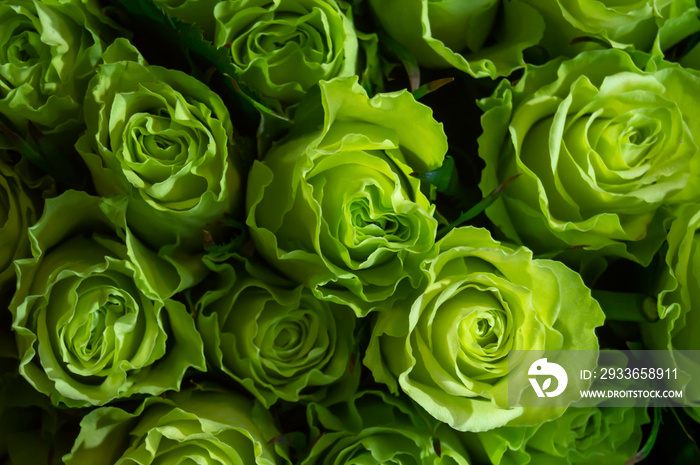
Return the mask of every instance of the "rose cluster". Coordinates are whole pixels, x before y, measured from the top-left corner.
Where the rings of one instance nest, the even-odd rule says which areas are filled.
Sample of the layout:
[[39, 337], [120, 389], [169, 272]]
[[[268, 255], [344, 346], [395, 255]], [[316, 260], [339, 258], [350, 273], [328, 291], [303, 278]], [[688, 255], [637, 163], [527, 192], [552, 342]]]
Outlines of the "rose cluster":
[[[690, 0], [7, 0], [0, 3], [0, 463], [29, 464], [460, 464], [624, 464], [665, 457], [671, 465], [700, 462], [700, 451], [685, 438], [700, 427], [700, 384], [688, 382], [679, 415], [638, 406], [580, 405], [567, 398], [547, 408], [513, 405], [512, 381], [551, 351], [585, 351], [589, 370], [601, 350], [625, 348], [665, 350], [678, 369], [691, 374], [700, 370], [676, 351], [700, 349], [700, 240], [700, 7]], [[672, 454], [659, 449], [660, 442], [674, 445]]]

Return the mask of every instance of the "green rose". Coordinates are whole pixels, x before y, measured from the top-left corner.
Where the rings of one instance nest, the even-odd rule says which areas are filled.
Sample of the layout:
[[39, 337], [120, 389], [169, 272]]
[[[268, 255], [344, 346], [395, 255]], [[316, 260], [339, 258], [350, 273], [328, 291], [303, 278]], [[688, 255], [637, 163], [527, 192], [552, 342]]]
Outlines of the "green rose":
[[216, 272], [221, 285], [206, 293], [196, 304], [197, 326], [203, 337], [206, 353], [212, 364], [239, 382], [268, 408], [279, 399], [293, 402], [326, 400], [330, 398], [329, 384], [342, 384], [354, 391], [349, 365], [355, 361], [353, 332], [355, 325], [355, 316], [349, 308], [316, 299], [308, 289], [301, 286], [296, 287], [267, 268], [247, 260], [237, 259], [233, 264], [209, 262], [209, 267]]
[[307, 412], [313, 445], [307, 458], [302, 461], [302, 465], [322, 464], [331, 465], [353, 464], [376, 465], [383, 464], [406, 465], [418, 464], [469, 465], [469, 458], [456, 433], [444, 425], [437, 424], [403, 401], [376, 391], [366, 391], [358, 394], [348, 401], [328, 408], [315, 404], [309, 406]]
[[394, 394], [399, 388], [437, 419], [460, 431], [484, 431], [505, 425], [532, 425], [559, 416], [562, 408], [508, 408], [508, 373], [518, 365], [509, 367], [508, 352], [516, 350], [540, 351], [549, 350], [598, 350], [598, 343], [594, 330], [603, 323], [604, 314], [579, 275], [559, 262], [547, 260], [533, 260], [531, 252], [525, 248], [512, 248], [493, 240], [487, 230], [468, 227], [453, 230], [436, 244], [438, 257], [426, 261], [423, 268], [429, 278], [423, 293], [414, 301], [400, 301], [392, 308], [379, 313], [363, 363], [371, 369], [375, 380], [386, 384]]
[[638, 67], [632, 56], [617, 50], [582, 53], [570, 61], [555, 60], [541, 67], [528, 68], [515, 88], [504, 80], [491, 97], [481, 102], [483, 135], [479, 139], [479, 154], [486, 163], [479, 188], [486, 195], [512, 176], [519, 175], [487, 211], [487, 215], [510, 239], [528, 246], [537, 253], [556, 252], [573, 247], [603, 255], [624, 257], [647, 265], [665, 239], [664, 221], [668, 214], [667, 206], [699, 199], [700, 159], [696, 142], [700, 133], [700, 121], [697, 117], [698, 95], [688, 90], [700, 86], [700, 77], [678, 66], [658, 60], [649, 61], [647, 71]]
[[69, 191], [56, 198], [47, 200], [44, 215], [29, 231], [33, 257], [16, 261], [18, 276], [17, 290], [10, 306], [20, 362], [19, 371], [37, 390], [51, 396], [52, 402], [75, 406], [101, 405], [114, 399], [139, 394], [157, 395], [169, 389], [178, 389], [185, 372], [190, 366], [204, 371], [205, 363], [201, 338], [195, 328], [194, 320], [180, 302], [159, 297], [158, 284], [147, 279], [159, 270], [167, 271], [167, 263], [149, 255], [124, 225], [124, 201], [101, 200], [78, 191]]
[[217, 23], [215, 45], [230, 47], [233, 65], [240, 71], [240, 77], [246, 85], [261, 95], [278, 101], [285, 105], [297, 104], [309, 89], [320, 81], [340, 76], [351, 76], [356, 74], [358, 55], [358, 40], [349, 12], [345, 13], [335, 0], [239, 0], [221, 2], [214, 8]]
[[[15, 132], [23, 136], [28, 135], [28, 124], [32, 123], [44, 134], [56, 134], [81, 127], [81, 105], [88, 81], [94, 74], [94, 69], [100, 58], [105, 46], [103, 38], [109, 37], [110, 31], [90, 12], [96, 8], [92, 1], [70, 0], [12, 0], [3, 2], [0, 6], [0, 113], [3, 124], [8, 125]], [[0, 145], [7, 147], [11, 145], [0, 137]]]
[[285, 140], [273, 146], [262, 161], [254, 164], [249, 174], [247, 202], [249, 226], [257, 248], [268, 261], [295, 281], [306, 284], [319, 298], [351, 306], [359, 317], [384, 306], [390, 297], [401, 298], [406, 291], [417, 286], [420, 279], [419, 264], [432, 249], [437, 223], [432, 215], [434, 208], [421, 190], [420, 182], [410, 174], [416, 171], [429, 171], [439, 166], [448, 147], [442, 126], [434, 121], [430, 109], [417, 103], [407, 91], [378, 95], [370, 100], [355, 78], [320, 82], [320, 96], [314, 95], [298, 111], [295, 131]]
[[549, 51], [551, 56], [564, 55], [574, 56], [580, 47], [572, 45], [572, 40], [583, 37], [589, 37], [607, 43], [616, 48], [632, 48], [646, 52], [650, 51], [660, 29], [667, 21], [680, 16], [695, 6], [695, 0], [522, 0], [542, 14], [546, 25], [544, 37], [540, 45]]
[[27, 228], [37, 220], [41, 209], [36, 199], [25, 189], [18, 176], [9, 165], [3, 162], [0, 157], [0, 244], [3, 244], [0, 248], [0, 302], [4, 302], [3, 294], [10, 289], [15, 277], [14, 260], [31, 256]]
[[613, 407], [571, 407], [559, 418], [536, 427], [520, 428], [505, 427], [466, 437], [471, 450], [478, 456], [483, 456], [484, 462], [496, 465], [523, 465], [527, 464], [548, 465], [621, 465], [637, 453], [642, 439], [642, 425], [650, 421], [645, 408]]
[[[201, 251], [203, 230], [208, 223], [221, 220], [224, 215], [235, 214], [242, 205], [237, 147], [233, 141], [234, 132], [228, 111], [221, 99], [204, 84], [184, 73], [130, 60], [135, 53], [121, 52], [113, 49], [108, 50], [110, 63], [103, 64], [89, 86], [85, 101], [86, 134], [75, 144], [90, 171], [96, 191], [103, 197], [129, 195], [128, 223], [153, 248], [172, 245], [179, 251]], [[195, 265], [188, 263], [179, 272], [184, 275], [197, 273], [186, 267]]]
[[98, 408], [85, 416], [81, 423], [81, 430], [71, 452], [62, 458], [67, 465], [87, 465], [96, 463], [173, 465], [187, 462], [191, 463], [213, 465], [275, 465], [289, 462], [284, 448], [277, 444], [271, 446], [270, 441], [279, 436], [271, 414], [259, 404], [237, 394], [208, 390], [188, 390], [165, 398], [149, 397], [132, 413], [113, 407]]
[[482, 0], [466, 2], [462, 0], [369, 0], [372, 10], [386, 33], [413, 54], [420, 65], [430, 68], [454, 67], [477, 78], [507, 76], [514, 70], [524, 66], [523, 50], [537, 44], [541, 38], [544, 27], [542, 19], [538, 13], [520, 0]]

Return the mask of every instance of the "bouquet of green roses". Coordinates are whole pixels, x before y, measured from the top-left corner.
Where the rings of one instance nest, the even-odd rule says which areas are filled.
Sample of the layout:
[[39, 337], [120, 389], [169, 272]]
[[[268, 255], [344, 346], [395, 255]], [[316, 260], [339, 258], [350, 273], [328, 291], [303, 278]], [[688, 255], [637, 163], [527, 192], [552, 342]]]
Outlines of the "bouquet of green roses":
[[271, 465], [298, 464], [623, 465], [664, 461], [671, 465], [700, 462], [700, 247], [700, 4], [685, 0], [0, 0], [0, 464], [150, 464]]

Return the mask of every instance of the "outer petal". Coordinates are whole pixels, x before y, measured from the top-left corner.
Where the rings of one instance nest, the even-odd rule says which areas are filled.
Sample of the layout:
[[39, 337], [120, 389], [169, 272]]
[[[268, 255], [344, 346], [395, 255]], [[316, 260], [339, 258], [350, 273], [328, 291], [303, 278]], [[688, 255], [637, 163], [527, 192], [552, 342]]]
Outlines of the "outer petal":
[[391, 463], [432, 463], [439, 464], [444, 463], [469, 465], [469, 458], [454, 432], [429, 420], [399, 399], [389, 397], [380, 392], [368, 391], [358, 394], [345, 403], [328, 408], [312, 403], [306, 413], [314, 436], [322, 433], [314, 444], [307, 458], [302, 461], [303, 465], [358, 463], [372, 464]]
[[538, 463], [555, 465], [574, 464], [598, 464], [611, 465], [623, 463], [637, 453], [642, 437], [642, 426], [650, 420], [644, 408], [594, 407], [587, 408], [571, 407], [561, 417], [538, 426], [525, 428], [500, 428], [487, 432], [464, 436], [465, 442], [475, 454], [494, 465]]
[[616, 2], [597, 0], [558, 0], [550, 2], [545, 0], [522, 0], [537, 10], [545, 19], [546, 28], [541, 45], [553, 56], [564, 55], [572, 57], [586, 49], [600, 49], [596, 43], [573, 44], [574, 39], [582, 37], [592, 37], [605, 42], [616, 48], [633, 49], [650, 52], [655, 39], [661, 34], [666, 36], [668, 29], [662, 33], [667, 24], [674, 29], [679, 25], [673, 21], [695, 6], [694, 2], [685, 0], [676, 1], [668, 0], [627, 0]]
[[196, 391], [190, 390], [165, 398], [149, 397], [132, 413], [113, 407], [105, 407], [94, 410], [82, 420], [80, 433], [71, 452], [62, 458], [66, 464], [79, 464], [106, 461], [110, 463], [178, 463], [184, 455], [198, 461], [209, 460], [215, 463], [270, 465], [289, 463], [285, 448], [279, 445], [270, 446], [269, 441], [280, 435], [268, 411], [236, 394], [214, 390]]
[[379, 21], [388, 34], [411, 52], [423, 66], [434, 68], [454, 67], [477, 78], [507, 76], [514, 70], [524, 66], [523, 50], [537, 44], [542, 36], [544, 26], [541, 16], [532, 8], [520, 1], [497, 1], [491, 0], [465, 3], [455, 0], [445, 0], [438, 2], [426, 0], [371, 0], [370, 4]]

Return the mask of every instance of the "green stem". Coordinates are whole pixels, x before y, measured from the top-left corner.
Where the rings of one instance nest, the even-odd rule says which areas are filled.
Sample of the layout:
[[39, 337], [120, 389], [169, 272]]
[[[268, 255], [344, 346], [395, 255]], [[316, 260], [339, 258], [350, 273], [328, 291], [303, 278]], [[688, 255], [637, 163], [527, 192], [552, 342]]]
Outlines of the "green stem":
[[654, 407], [654, 419], [651, 433], [647, 441], [639, 452], [626, 461], [624, 465], [633, 465], [639, 463], [647, 457], [651, 451], [656, 441], [662, 420], [661, 413], [661, 409], [658, 407]]

